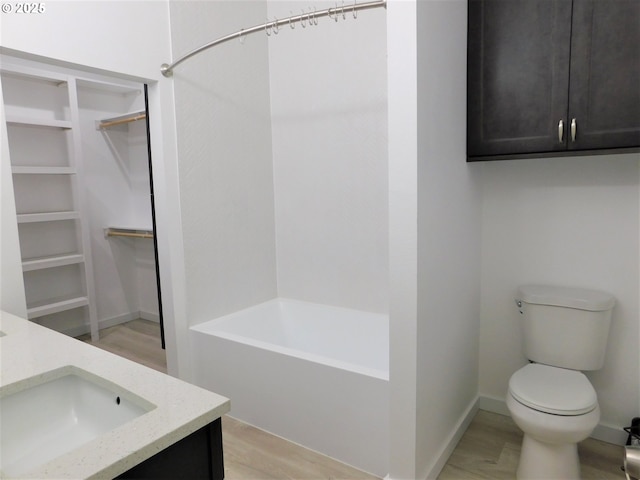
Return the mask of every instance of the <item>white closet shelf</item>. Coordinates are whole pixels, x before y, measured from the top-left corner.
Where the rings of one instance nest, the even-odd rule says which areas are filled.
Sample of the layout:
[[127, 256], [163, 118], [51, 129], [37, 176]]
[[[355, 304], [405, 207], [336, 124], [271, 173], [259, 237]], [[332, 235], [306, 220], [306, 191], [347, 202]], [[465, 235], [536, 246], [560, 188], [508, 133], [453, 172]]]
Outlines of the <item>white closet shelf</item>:
[[102, 80], [100, 80], [93, 78], [81, 78], [77, 77], [76, 81], [78, 88], [83, 90], [94, 91], [104, 94], [106, 92], [113, 94], [118, 94], [124, 97], [131, 95], [141, 95], [143, 92], [140, 84], [123, 81], [122, 83]]
[[75, 211], [64, 211], [62, 212], [36, 213], [22, 214], [17, 214], [17, 220], [19, 224], [24, 223], [28, 223], [43, 222], [52, 221], [69, 220], [81, 218], [79, 212]]
[[72, 129], [72, 121], [44, 118], [26, 117], [7, 115], [6, 117], [6, 121], [8, 125], [34, 126], [41, 127], [65, 129]]
[[12, 166], [12, 174], [33, 174], [56, 175], [67, 175], [76, 174], [77, 172], [74, 167], [64, 166]]
[[40, 70], [35, 70], [32, 68], [14, 65], [6, 68], [0, 66], [0, 74], [3, 76], [21, 79], [30, 79], [60, 87], [61, 86], [66, 86], [68, 81], [68, 76], [64, 74], [59, 74], [52, 72], [44, 72]]
[[89, 299], [85, 296], [73, 296], [75, 297], [62, 298], [40, 303], [27, 308], [27, 315], [28, 319], [32, 319], [55, 313], [62, 312], [89, 305]]
[[23, 260], [22, 265], [24, 272], [52, 268], [80, 263], [84, 262], [84, 256], [81, 254], [66, 254], [62, 255], [50, 256]]

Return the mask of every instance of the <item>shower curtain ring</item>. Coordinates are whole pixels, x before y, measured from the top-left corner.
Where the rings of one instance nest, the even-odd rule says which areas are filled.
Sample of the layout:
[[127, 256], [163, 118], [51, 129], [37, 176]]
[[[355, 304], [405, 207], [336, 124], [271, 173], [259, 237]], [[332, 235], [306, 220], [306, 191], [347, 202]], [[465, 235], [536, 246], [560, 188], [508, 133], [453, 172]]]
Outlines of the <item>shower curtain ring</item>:
[[295, 29], [295, 24], [292, 23], [293, 12], [291, 11], [290, 10], [291, 16], [289, 18], [289, 25], [292, 30]]
[[313, 18], [313, 22], [314, 26], [319, 24], [318, 23], [317, 12], [315, 6], [314, 7]]
[[346, 16], [344, 8], [345, 7], [344, 2], [344, 0], [343, 0], [342, 5], [342, 14], [343, 20], [346, 20]]
[[356, 1], [357, 0], [354, 0], [353, 10], [352, 11], [354, 20], [355, 19], [357, 19]]
[[300, 15], [300, 23], [304, 29], [305, 27], [306, 29], [305, 13], [303, 9], [302, 11], [302, 15]]
[[239, 33], [239, 37], [240, 44], [244, 44], [244, 41], [245, 37], [243, 36], [244, 32], [244, 29], [241, 29]]
[[337, 2], [336, 2], [334, 10], [334, 21], [337, 22], [338, 22], [338, 7]]
[[273, 33], [277, 35], [279, 33], [279, 29], [278, 20], [275, 16], [274, 18], [275, 20], [272, 25], [273, 25]]
[[267, 23], [265, 23], [265, 33], [268, 35], [266, 36], [271, 36], [271, 28], [270, 24], [267, 18]]

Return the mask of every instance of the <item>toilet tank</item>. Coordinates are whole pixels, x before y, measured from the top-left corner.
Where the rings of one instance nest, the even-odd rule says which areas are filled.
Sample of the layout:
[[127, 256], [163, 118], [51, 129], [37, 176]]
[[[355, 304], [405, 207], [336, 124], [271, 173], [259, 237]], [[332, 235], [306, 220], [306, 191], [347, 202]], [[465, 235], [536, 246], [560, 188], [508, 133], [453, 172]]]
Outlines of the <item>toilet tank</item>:
[[599, 369], [603, 366], [612, 312], [615, 300], [610, 294], [592, 290], [574, 288], [532, 285], [519, 287], [516, 300], [523, 321], [524, 353], [529, 360], [548, 365], [583, 371]]

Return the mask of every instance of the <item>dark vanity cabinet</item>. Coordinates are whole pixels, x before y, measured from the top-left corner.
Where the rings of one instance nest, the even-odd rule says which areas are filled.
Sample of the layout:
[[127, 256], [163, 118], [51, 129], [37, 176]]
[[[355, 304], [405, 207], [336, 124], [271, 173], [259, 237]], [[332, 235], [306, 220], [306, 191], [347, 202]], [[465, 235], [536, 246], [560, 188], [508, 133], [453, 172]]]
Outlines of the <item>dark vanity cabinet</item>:
[[224, 480], [224, 469], [221, 418], [219, 418], [213, 422], [203, 427], [159, 452], [116, 478], [121, 479], [177, 480], [181, 479], [188, 480]]
[[495, 159], [551, 156], [611, 152], [640, 151], [640, 0], [468, 0], [468, 70], [467, 153], [469, 161]]

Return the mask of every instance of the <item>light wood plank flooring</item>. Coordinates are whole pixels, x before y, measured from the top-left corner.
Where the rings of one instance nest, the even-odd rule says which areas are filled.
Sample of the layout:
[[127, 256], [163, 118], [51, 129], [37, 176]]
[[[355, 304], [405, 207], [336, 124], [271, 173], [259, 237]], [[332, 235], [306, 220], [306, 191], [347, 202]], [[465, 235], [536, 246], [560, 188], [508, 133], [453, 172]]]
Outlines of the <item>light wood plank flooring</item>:
[[102, 349], [165, 373], [167, 372], [165, 351], [161, 348], [160, 327], [158, 323], [140, 319], [139, 319], [104, 329], [99, 332], [99, 340], [95, 342], [91, 341], [90, 334], [82, 335], [78, 339]]
[[373, 480], [377, 478], [315, 452], [295, 444], [229, 417], [225, 416], [223, 420], [223, 445], [225, 468], [226, 480], [260, 479], [303, 479], [307, 480], [326, 479], [341, 479], [345, 480], [368, 479]]
[[[514, 479], [521, 447], [522, 433], [510, 417], [479, 410], [439, 476], [439, 480]], [[600, 479], [626, 479], [621, 469], [624, 448], [590, 438], [579, 444], [579, 450], [581, 462], [581, 475], [583, 480]]]
[[[333, 479], [356, 480], [377, 478], [317, 453], [229, 417], [225, 416], [222, 423], [225, 470], [226, 478], [230, 480], [289, 479]], [[442, 480], [515, 479], [522, 434], [509, 417], [479, 410], [438, 478]], [[101, 331], [101, 339], [94, 345], [166, 373], [165, 353], [160, 346], [158, 325], [144, 320], [137, 320]], [[622, 447], [591, 439], [587, 439], [579, 445], [583, 479], [625, 479], [624, 473], [620, 470], [623, 454]], [[85, 335], [81, 340], [91, 343], [89, 336]]]

